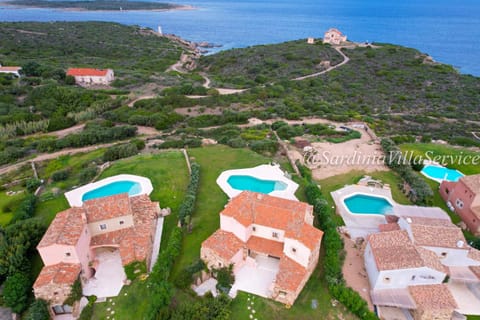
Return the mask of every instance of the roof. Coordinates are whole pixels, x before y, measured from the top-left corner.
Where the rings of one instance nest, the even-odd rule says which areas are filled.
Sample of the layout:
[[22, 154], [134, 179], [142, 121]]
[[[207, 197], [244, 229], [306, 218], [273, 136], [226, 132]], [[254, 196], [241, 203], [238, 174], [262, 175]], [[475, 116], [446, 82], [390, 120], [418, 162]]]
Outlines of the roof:
[[395, 231], [400, 230], [400, 225], [399, 227], [398, 223], [395, 222], [393, 223], [380, 224], [378, 227], [381, 233], [382, 232]]
[[470, 175], [461, 177], [460, 180], [462, 182], [473, 192], [476, 194], [480, 194], [480, 174], [475, 174], [477, 175]]
[[66, 74], [72, 76], [106, 76], [108, 72], [111, 69], [104, 69], [84, 68], [69, 68]]
[[296, 291], [300, 286], [302, 281], [306, 279], [307, 271], [304, 267], [293, 260], [289, 258], [285, 255], [280, 258], [279, 270], [276, 277], [275, 284], [277, 287], [286, 291]]
[[327, 30], [326, 33], [332, 33], [330, 32], [339, 33], [337, 34], [342, 35], [342, 31], [341, 33], [338, 29], [334, 28], [331, 28]]
[[446, 273], [447, 272], [434, 253], [422, 248], [413, 245], [406, 231], [402, 230], [397, 231], [383, 232], [375, 234], [371, 234], [368, 239], [376, 265], [379, 270], [391, 270], [426, 267], [431, 268], [440, 272]]
[[478, 250], [474, 248], [471, 247], [469, 250], [467, 257], [474, 260], [479, 261], [480, 261], [480, 250]]
[[37, 247], [38, 248], [46, 247], [54, 244], [65, 245], [76, 245], [82, 233], [85, 226], [85, 222], [83, 216], [84, 212], [82, 208], [71, 208], [57, 214], [39, 243]]
[[117, 195], [89, 200], [84, 202], [83, 207], [86, 212], [87, 219], [88, 223], [90, 223], [105, 220], [132, 214], [129, 195], [127, 193], [117, 194]]
[[458, 307], [451, 293], [446, 284], [436, 284], [434, 285], [422, 285], [410, 286], [408, 287], [410, 294], [415, 302], [417, 308], [429, 310], [437, 310], [452, 309], [452, 311]]
[[297, 201], [280, 198], [258, 193], [248, 191], [244, 191], [236, 197], [231, 200], [220, 214], [225, 216], [232, 217], [245, 227], [255, 224], [266, 226], [285, 231], [285, 236], [299, 241], [312, 250], [316, 247], [321, 240], [324, 233], [307, 223], [307, 219], [311, 218], [313, 207], [305, 203]]
[[270, 240], [255, 236], [251, 236], [247, 242], [247, 248], [259, 253], [270, 255], [276, 257], [281, 257], [283, 254], [283, 250], [284, 244], [281, 242]]
[[380, 289], [372, 290], [371, 293], [372, 303], [377, 306], [385, 306], [396, 307], [406, 309], [415, 309], [415, 303], [412, 298], [407, 288], [395, 288], [393, 289]]
[[448, 248], [461, 249], [467, 249], [467, 244], [461, 229], [453, 225], [451, 227], [430, 225], [424, 225], [412, 223], [411, 227], [413, 239], [415, 245], [434, 247]]
[[77, 279], [81, 269], [80, 263], [59, 263], [57, 264], [43, 267], [33, 286], [36, 289], [50, 284], [65, 285], [72, 285]]
[[479, 281], [480, 279], [480, 266], [470, 266], [469, 268], [472, 273], [476, 276]]
[[202, 248], [207, 248], [213, 250], [218, 255], [225, 260], [229, 260], [243, 247], [243, 243], [232, 233], [219, 229], [214, 233], [202, 243]]
[[2, 66], [4, 67], [0, 67], [0, 71], [11, 72], [17, 72], [22, 69], [21, 67], [17, 66]]

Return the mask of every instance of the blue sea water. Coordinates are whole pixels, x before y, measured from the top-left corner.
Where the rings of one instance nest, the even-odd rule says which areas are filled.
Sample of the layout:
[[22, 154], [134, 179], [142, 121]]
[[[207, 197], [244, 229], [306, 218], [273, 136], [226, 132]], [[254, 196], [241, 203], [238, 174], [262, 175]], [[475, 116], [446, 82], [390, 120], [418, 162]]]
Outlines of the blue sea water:
[[265, 180], [258, 179], [254, 177], [246, 175], [234, 175], [229, 177], [227, 181], [230, 186], [235, 189], [240, 190], [245, 190], [267, 194], [275, 190], [285, 190], [286, 186], [284, 183], [279, 181]]
[[85, 201], [93, 199], [105, 197], [122, 193], [127, 193], [131, 196], [138, 195], [141, 191], [141, 186], [138, 182], [128, 181], [116, 181], [85, 193], [82, 197], [82, 201]]
[[428, 165], [423, 168], [422, 171], [427, 177], [429, 177], [434, 180], [443, 180], [456, 182], [457, 181], [464, 175], [461, 173], [459, 171], [443, 167], [437, 166]]
[[309, 37], [322, 37], [325, 30], [331, 27], [337, 27], [347, 35], [349, 39], [356, 41], [387, 42], [416, 48], [431, 55], [436, 61], [451, 64], [464, 73], [480, 76], [480, 0], [403, 0], [399, 1], [387, 0], [242, 0], [187, 0], [183, 2], [176, 0], [177, 3], [193, 5], [197, 10], [158, 12], [149, 11], [129, 12], [81, 12], [46, 9], [21, 9], [0, 5], [0, 21], [84, 21], [93, 20], [112, 21], [132, 25], [140, 25], [156, 29], [159, 24], [165, 33], [173, 33], [193, 41], [205, 41], [223, 45], [222, 49], [279, 42]]
[[344, 202], [349, 211], [355, 214], [380, 214], [382, 215], [390, 213], [393, 211], [392, 205], [386, 200], [384, 198], [367, 195], [362, 194], [358, 194], [344, 199]]

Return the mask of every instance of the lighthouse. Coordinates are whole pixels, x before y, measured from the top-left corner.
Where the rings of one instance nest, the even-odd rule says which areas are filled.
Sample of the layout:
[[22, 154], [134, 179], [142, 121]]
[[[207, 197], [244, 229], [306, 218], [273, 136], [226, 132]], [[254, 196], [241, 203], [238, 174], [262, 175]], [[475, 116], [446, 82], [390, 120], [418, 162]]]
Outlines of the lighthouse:
[[159, 35], [163, 35], [162, 30], [162, 28], [159, 24], [158, 29], [158, 33]]

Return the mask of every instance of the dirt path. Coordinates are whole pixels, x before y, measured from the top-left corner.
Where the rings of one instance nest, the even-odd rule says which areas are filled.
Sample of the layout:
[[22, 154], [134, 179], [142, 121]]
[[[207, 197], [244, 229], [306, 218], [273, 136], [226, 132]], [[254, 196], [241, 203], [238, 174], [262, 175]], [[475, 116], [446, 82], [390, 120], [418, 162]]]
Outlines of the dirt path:
[[341, 50], [341, 49], [345, 47], [342, 46], [340, 47], [335, 47], [335, 49], [344, 59], [342, 62], [336, 65], [330, 67], [323, 71], [307, 75], [299, 77], [290, 80], [299, 81], [310, 78], [316, 77], [331, 71], [349, 62], [349, 57], [344, 54]]
[[128, 107], [133, 107], [136, 102], [142, 100], [148, 99], [152, 99], [156, 97], [156, 95], [142, 95], [144, 96], [140, 96], [131, 101], [128, 105]]

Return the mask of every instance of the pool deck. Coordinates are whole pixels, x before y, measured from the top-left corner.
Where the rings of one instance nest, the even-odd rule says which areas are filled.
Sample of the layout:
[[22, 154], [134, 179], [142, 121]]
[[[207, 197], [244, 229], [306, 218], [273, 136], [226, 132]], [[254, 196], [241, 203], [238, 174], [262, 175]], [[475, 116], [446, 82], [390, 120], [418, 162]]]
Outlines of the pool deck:
[[259, 166], [251, 168], [229, 170], [222, 172], [216, 181], [222, 190], [226, 193], [229, 198], [232, 198], [244, 191], [232, 188], [228, 181], [231, 176], [238, 175], [245, 175], [264, 180], [269, 180], [282, 182], [287, 185], [286, 190], [275, 190], [269, 193], [269, 195], [291, 200], [299, 200], [295, 197], [295, 193], [298, 188], [298, 184], [286, 177], [284, 171], [277, 165], [259, 165]]
[[153, 187], [150, 179], [144, 177], [133, 175], [125, 174], [122, 174], [110, 177], [109, 177], [96, 182], [85, 185], [65, 193], [65, 196], [68, 202], [71, 207], [80, 207], [84, 204], [82, 199], [84, 194], [90, 191], [104, 186], [114, 182], [121, 181], [131, 181], [139, 183], [141, 187], [141, 192], [137, 195], [144, 194], [151, 195], [149, 194], [153, 191]]
[[424, 207], [409, 205], [402, 205], [397, 203], [393, 200], [390, 188], [379, 188], [357, 185], [348, 185], [331, 193], [332, 197], [335, 203], [337, 213], [342, 217], [350, 235], [353, 239], [361, 237], [364, 238], [370, 234], [379, 232], [379, 225], [387, 223], [385, 216], [382, 214], [354, 214], [349, 211], [344, 202], [344, 199], [353, 195], [358, 194], [368, 195], [385, 198], [393, 207], [393, 212], [389, 215], [394, 215], [400, 217], [426, 217], [442, 219], [450, 219], [447, 213], [437, 207]]

